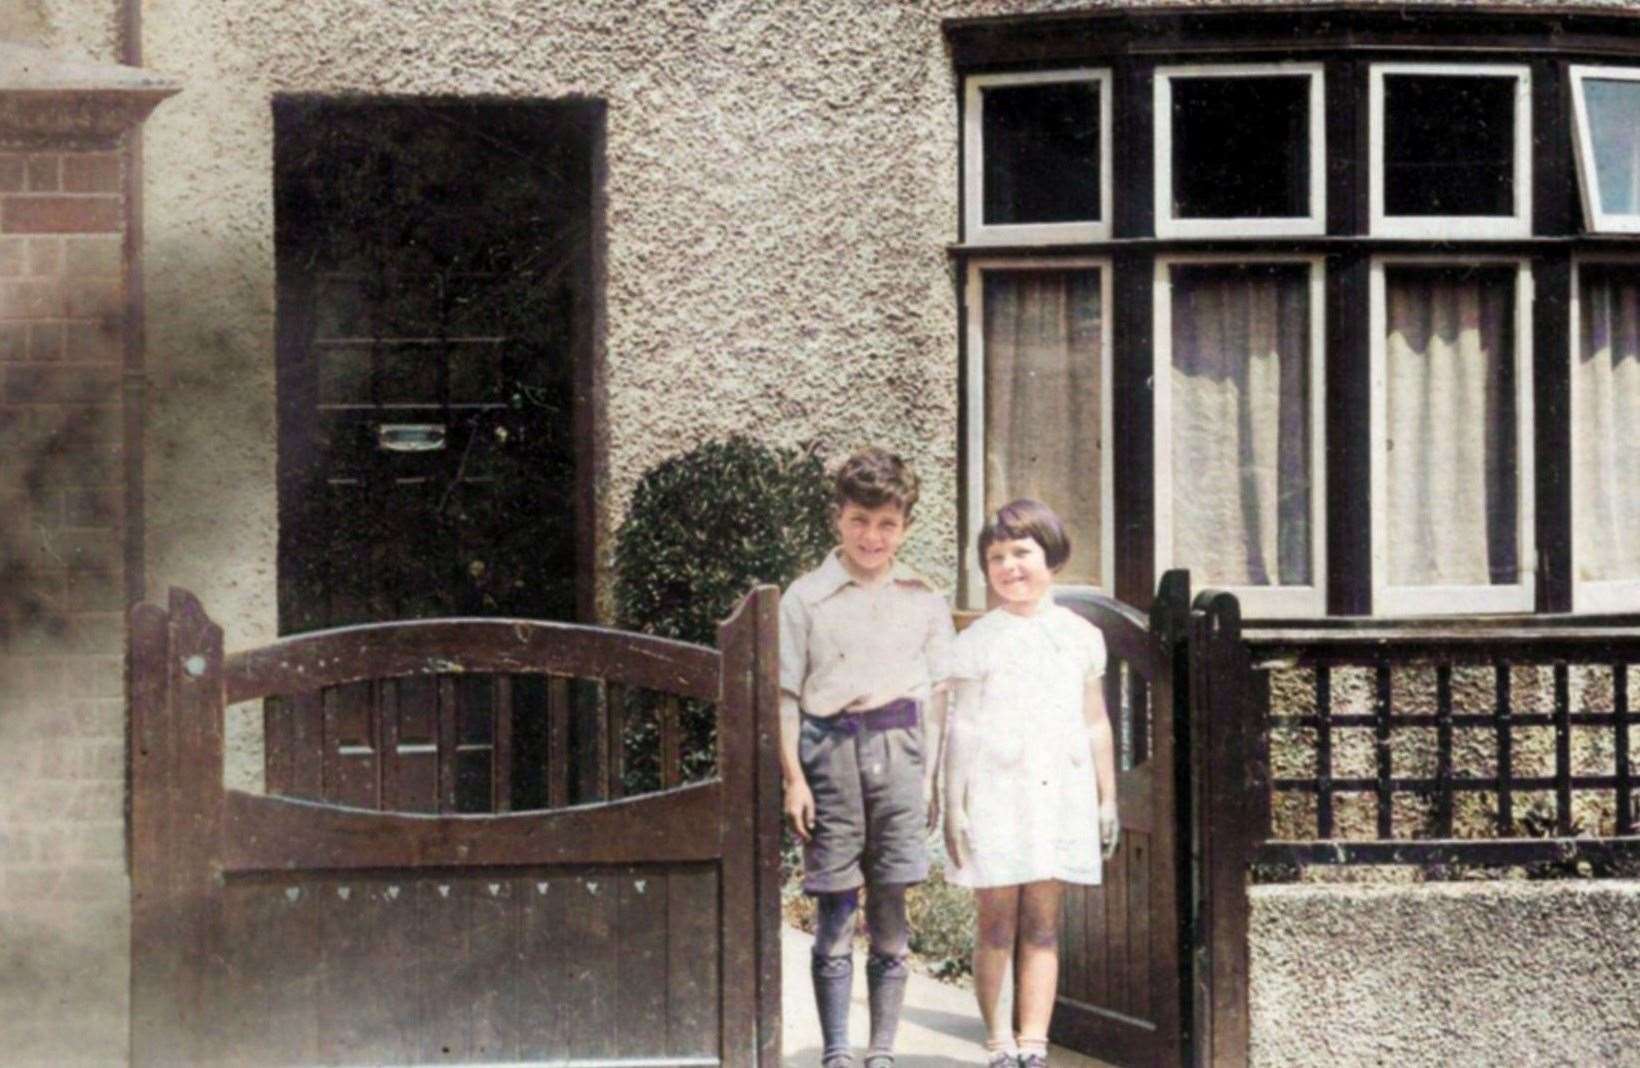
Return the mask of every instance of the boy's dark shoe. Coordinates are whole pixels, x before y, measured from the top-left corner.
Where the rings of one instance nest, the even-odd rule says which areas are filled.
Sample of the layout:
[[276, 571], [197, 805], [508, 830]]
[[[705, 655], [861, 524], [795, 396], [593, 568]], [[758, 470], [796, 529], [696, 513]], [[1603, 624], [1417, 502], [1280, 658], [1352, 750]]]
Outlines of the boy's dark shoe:
[[821, 1062], [821, 1068], [854, 1068], [854, 1061], [851, 1053], [835, 1053], [824, 1056]]

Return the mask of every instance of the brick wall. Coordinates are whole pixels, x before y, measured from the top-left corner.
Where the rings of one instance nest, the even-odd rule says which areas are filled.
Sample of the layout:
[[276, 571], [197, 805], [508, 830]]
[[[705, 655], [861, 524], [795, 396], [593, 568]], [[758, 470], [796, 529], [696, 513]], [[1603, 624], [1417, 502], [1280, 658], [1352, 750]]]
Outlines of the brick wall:
[[25, 152], [0, 149], [0, 784], [0, 1064], [118, 1063], [126, 1059], [127, 883], [124, 866], [124, 766], [121, 381], [123, 351], [122, 156], [118, 151]]

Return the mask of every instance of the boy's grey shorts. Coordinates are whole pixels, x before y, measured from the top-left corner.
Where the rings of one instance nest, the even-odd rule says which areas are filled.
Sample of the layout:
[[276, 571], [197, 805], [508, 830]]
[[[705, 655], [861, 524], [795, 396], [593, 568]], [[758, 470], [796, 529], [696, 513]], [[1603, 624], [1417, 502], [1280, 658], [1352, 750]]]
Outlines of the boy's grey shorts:
[[850, 730], [838, 721], [804, 715], [798, 744], [800, 763], [815, 800], [815, 827], [804, 849], [804, 890], [811, 894], [841, 892], [867, 884], [919, 883], [927, 877], [929, 866], [922, 781], [924, 762], [920, 717], [916, 726]]

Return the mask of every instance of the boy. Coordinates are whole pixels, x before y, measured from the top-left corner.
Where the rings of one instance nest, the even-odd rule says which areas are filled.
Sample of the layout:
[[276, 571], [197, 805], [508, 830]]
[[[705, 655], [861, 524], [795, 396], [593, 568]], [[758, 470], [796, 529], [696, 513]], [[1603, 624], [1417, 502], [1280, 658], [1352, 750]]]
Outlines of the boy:
[[804, 846], [805, 891], [817, 899], [816, 933], [811, 969], [824, 1044], [822, 1068], [852, 1066], [847, 1027], [853, 967], [851, 948], [860, 887], [866, 886], [871, 951], [867, 966], [871, 1033], [865, 1068], [890, 1067], [906, 979], [908, 944], [905, 891], [928, 875], [926, 833], [938, 820], [933, 783], [945, 717], [943, 675], [955, 629], [944, 597], [897, 560], [918, 495], [918, 480], [901, 459], [878, 447], [851, 455], [836, 475], [832, 514], [840, 543], [819, 567], [795, 580], [782, 598], [780, 627], [781, 757], [785, 813]]

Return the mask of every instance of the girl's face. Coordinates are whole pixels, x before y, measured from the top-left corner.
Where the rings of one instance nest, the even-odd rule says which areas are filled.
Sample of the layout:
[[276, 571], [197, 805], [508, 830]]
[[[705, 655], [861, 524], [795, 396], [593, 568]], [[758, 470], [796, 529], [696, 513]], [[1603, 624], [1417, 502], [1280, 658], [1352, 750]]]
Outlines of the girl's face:
[[1032, 538], [993, 542], [986, 550], [985, 567], [988, 584], [1004, 608], [1014, 611], [1025, 612], [1032, 610], [1048, 592], [1052, 584], [1052, 572], [1047, 565], [1041, 545]]

